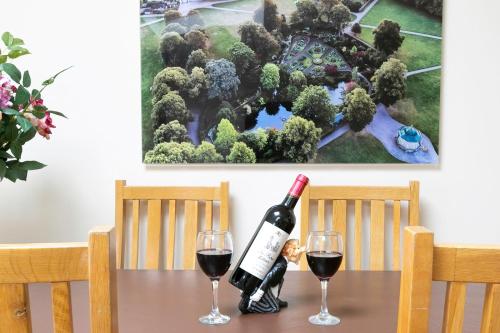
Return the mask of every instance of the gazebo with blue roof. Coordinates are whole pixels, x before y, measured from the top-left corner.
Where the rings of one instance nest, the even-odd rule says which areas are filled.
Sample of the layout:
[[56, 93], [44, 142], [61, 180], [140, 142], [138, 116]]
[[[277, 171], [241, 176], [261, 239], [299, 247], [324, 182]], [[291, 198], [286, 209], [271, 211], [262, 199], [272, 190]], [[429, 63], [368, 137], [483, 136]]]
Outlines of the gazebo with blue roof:
[[422, 144], [422, 133], [418, 130], [411, 126], [402, 126], [398, 131], [397, 138], [396, 136], [396, 141], [398, 145], [403, 151], [408, 152], [416, 152], [421, 148]]

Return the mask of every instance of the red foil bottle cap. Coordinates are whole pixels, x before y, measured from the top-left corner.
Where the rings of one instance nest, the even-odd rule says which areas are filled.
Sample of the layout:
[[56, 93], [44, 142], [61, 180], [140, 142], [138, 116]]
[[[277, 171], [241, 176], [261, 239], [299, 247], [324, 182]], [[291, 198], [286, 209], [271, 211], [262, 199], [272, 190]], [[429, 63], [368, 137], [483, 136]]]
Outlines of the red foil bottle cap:
[[291, 188], [288, 193], [292, 196], [298, 198], [300, 197], [304, 189], [307, 185], [309, 181], [309, 178], [302, 174], [299, 174], [296, 178]]

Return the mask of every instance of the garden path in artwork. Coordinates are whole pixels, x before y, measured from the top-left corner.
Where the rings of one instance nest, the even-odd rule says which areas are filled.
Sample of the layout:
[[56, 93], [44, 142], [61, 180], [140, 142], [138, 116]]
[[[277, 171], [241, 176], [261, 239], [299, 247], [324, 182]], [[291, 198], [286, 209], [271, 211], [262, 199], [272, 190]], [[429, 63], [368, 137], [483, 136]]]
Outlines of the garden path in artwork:
[[425, 148], [416, 152], [410, 153], [404, 151], [398, 147], [395, 137], [398, 131], [404, 125], [391, 117], [383, 104], [378, 104], [376, 112], [371, 123], [365, 127], [365, 130], [371, 134], [382, 143], [388, 152], [397, 159], [404, 162], [416, 164], [434, 164], [438, 163], [438, 156], [429, 138], [424, 134], [422, 134], [422, 146]]

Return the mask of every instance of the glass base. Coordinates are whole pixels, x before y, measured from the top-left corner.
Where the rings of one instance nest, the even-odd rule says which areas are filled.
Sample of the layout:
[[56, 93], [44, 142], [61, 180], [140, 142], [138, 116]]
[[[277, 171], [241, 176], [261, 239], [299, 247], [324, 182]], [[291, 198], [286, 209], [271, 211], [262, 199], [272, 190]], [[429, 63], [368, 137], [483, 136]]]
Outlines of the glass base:
[[230, 321], [230, 317], [226, 315], [223, 315], [219, 313], [210, 313], [209, 315], [203, 316], [199, 318], [200, 323], [207, 325], [222, 325], [227, 323]]
[[330, 326], [337, 325], [341, 322], [339, 318], [329, 314], [330, 313], [322, 314], [324, 313], [320, 313], [316, 315], [314, 315], [309, 317], [309, 322], [312, 324], [317, 325]]

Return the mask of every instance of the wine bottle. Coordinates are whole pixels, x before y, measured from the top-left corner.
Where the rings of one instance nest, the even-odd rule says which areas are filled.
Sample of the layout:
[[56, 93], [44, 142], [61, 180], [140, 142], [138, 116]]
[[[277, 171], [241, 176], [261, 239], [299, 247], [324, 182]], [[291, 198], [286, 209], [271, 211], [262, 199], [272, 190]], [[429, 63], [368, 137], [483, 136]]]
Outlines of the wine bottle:
[[261, 222], [242, 255], [230, 277], [229, 282], [246, 294], [250, 295], [258, 287], [273, 265], [281, 252], [283, 247], [295, 225], [296, 220], [293, 210], [298, 200], [309, 180], [306, 176], [299, 174], [285, 198], [281, 204], [273, 206], [266, 212]]

